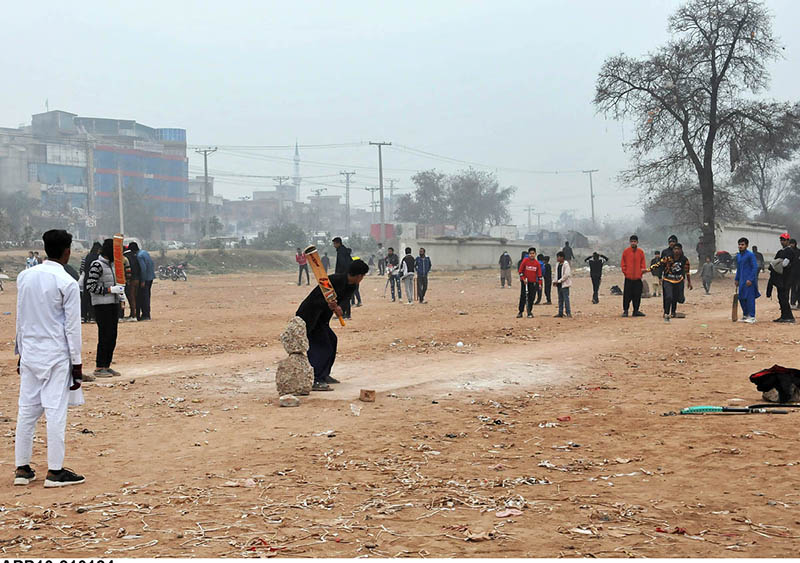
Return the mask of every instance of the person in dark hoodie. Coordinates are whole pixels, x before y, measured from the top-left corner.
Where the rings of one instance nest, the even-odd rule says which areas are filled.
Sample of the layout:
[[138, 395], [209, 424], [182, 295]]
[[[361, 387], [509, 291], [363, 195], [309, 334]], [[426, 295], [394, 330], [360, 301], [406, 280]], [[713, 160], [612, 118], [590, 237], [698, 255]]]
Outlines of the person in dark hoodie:
[[586, 258], [585, 261], [588, 265], [590, 270], [590, 276], [593, 288], [592, 304], [599, 304], [599, 295], [598, 295], [601, 283], [602, 271], [604, 265], [608, 260], [607, 256], [602, 255], [597, 252], [593, 252], [591, 256]]
[[318, 286], [314, 288], [298, 308], [296, 315], [305, 321], [309, 344], [308, 359], [314, 371], [314, 381], [311, 391], [331, 391], [330, 385], [339, 382], [330, 375], [336, 357], [338, 338], [328, 324], [334, 313], [343, 315], [345, 305], [349, 305], [351, 299], [357, 287], [369, 270], [368, 265], [360, 259], [351, 261], [346, 274], [335, 273], [329, 276], [330, 283], [336, 292], [337, 300], [336, 304], [327, 302]]
[[[336, 256], [335, 273], [344, 275], [348, 273], [350, 264], [353, 262], [351, 249], [344, 246], [341, 237], [336, 237], [331, 240], [336, 251]], [[347, 319], [351, 319], [351, 304], [349, 300], [347, 303], [342, 306], [343, 318]]]
[[138, 249], [138, 245], [130, 244], [123, 254], [128, 260], [130, 267], [130, 283], [126, 283], [125, 292], [129, 305], [130, 312], [129, 319], [133, 320], [137, 320], [137, 298], [141, 277], [141, 268], [137, 257]]
[[81, 261], [79, 275], [79, 287], [81, 294], [81, 300], [82, 322], [90, 322], [94, 320], [94, 310], [92, 304], [90, 293], [86, 289], [86, 279], [88, 275], [89, 266], [100, 256], [101, 244], [98, 242], [94, 242], [89, 252]]
[[770, 272], [770, 276], [767, 288], [767, 298], [771, 297], [773, 287], [777, 289], [778, 298], [780, 306], [781, 316], [773, 321], [780, 323], [795, 323], [790, 303], [790, 294], [792, 278], [793, 275], [792, 270], [795, 266], [795, 261], [796, 257], [789, 244], [791, 238], [787, 232], [780, 235], [780, 243], [782, 248], [776, 253], [775, 258], [770, 264], [769, 268]]

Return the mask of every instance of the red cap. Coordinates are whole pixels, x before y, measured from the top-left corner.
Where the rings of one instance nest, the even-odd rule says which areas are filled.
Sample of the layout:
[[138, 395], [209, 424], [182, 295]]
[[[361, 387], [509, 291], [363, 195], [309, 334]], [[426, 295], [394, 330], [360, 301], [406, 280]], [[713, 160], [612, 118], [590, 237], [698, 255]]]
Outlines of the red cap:
[[789, 236], [788, 232], [783, 232], [785, 233], [781, 234], [779, 238], [782, 239], [787, 239], [785, 240], [791, 239], [790, 234]]

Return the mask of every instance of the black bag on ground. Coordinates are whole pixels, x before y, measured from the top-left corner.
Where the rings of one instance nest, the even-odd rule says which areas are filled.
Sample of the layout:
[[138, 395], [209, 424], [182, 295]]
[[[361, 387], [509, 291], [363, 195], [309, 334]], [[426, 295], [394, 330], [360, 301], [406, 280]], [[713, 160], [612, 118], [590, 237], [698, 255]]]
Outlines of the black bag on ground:
[[[762, 393], [763, 399], [774, 402], [774, 397], [776, 391], [777, 397], [779, 403], [789, 403], [800, 402], [800, 370], [777, 365], [773, 365], [772, 367], [750, 375], [749, 379]], [[775, 392], [769, 393], [774, 390]]]

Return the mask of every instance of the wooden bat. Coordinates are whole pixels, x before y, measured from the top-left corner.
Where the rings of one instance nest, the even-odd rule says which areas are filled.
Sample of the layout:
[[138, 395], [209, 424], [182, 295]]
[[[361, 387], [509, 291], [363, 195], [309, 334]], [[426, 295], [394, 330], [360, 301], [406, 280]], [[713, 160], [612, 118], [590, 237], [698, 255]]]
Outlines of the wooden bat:
[[[304, 249], [304, 253], [317, 281], [325, 299], [330, 303], [337, 304], [337, 295], [330, 281], [326, 271], [322, 264], [316, 246], [312, 245]], [[337, 313], [338, 318], [341, 326], [346, 326], [343, 318]]]
[[736, 322], [738, 319], [738, 292], [734, 293], [732, 303], [731, 318], [732, 322]]
[[[113, 253], [114, 271], [117, 285], [124, 285], [126, 284], [125, 273], [123, 251], [123, 246], [124, 238], [122, 234], [115, 234], [113, 237]], [[124, 308], [124, 304], [120, 306]]]

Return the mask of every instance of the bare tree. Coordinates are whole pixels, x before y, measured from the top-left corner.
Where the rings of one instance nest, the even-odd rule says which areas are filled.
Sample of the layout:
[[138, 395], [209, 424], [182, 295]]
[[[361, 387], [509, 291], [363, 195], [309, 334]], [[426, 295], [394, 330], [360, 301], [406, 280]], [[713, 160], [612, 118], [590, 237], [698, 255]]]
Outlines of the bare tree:
[[763, 92], [770, 78], [765, 64], [778, 57], [780, 49], [772, 34], [771, 17], [761, 2], [753, 0], [691, 0], [676, 11], [668, 20], [672, 38], [663, 46], [640, 60], [622, 54], [606, 59], [598, 77], [594, 102], [599, 111], [617, 118], [633, 118], [636, 124], [636, 137], [627, 147], [632, 156], [633, 168], [622, 175], [624, 181], [642, 186], [650, 193], [657, 193], [665, 186], [678, 186], [694, 178], [699, 187], [701, 206], [700, 224], [704, 237], [706, 253], [713, 254], [716, 248], [715, 228], [717, 223], [715, 172], [724, 170], [724, 165], [731, 157], [730, 142], [744, 125], [770, 131], [775, 125], [776, 116], [785, 115], [786, 105], [755, 102], [744, 95]]

